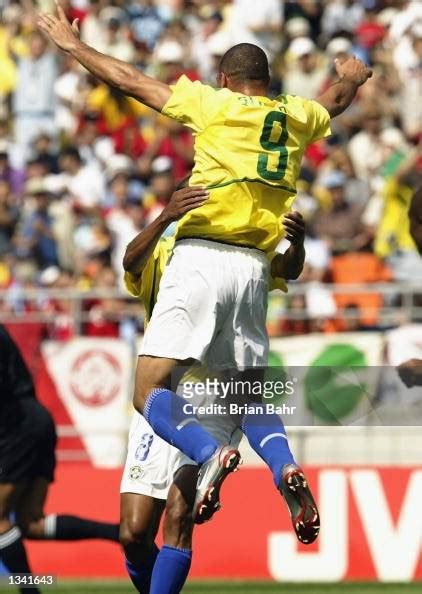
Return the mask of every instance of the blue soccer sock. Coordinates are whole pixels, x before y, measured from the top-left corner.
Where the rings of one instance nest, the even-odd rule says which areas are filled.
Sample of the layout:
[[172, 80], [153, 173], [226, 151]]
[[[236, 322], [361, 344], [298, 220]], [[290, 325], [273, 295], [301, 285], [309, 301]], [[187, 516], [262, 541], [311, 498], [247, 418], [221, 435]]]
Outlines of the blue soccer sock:
[[153, 570], [151, 584], [150, 594], [179, 594], [181, 591], [186, 580], [190, 569], [192, 556], [192, 551], [187, 549], [178, 549], [164, 544], [158, 556]]
[[[290, 450], [284, 425], [280, 417], [276, 414], [260, 413], [258, 408], [256, 414], [247, 414], [243, 417], [242, 424], [242, 429], [254, 451], [262, 458], [272, 471], [274, 482], [278, 488], [282, 469], [285, 464], [296, 463]], [[254, 403], [248, 406], [261, 407], [261, 405]]]
[[186, 413], [184, 408], [188, 402], [169, 389], [159, 388], [153, 390], [147, 398], [144, 409], [144, 416], [156, 433], [166, 441], [180, 450], [199, 465], [209, 459], [219, 446], [218, 442], [200, 425], [196, 415]]
[[151, 551], [142, 555], [136, 564], [132, 563], [125, 557], [125, 562], [127, 571], [132, 582], [140, 594], [149, 594], [152, 574], [155, 562], [159, 553], [159, 548], [154, 544]]

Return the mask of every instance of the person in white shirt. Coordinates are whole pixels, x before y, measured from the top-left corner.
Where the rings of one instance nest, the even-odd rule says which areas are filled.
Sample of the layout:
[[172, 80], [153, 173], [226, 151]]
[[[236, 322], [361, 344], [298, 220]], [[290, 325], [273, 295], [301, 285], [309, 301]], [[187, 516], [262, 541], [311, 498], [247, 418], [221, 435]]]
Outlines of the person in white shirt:
[[231, 45], [246, 42], [258, 45], [263, 49], [271, 56], [275, 54], [280, 48], [282, 38], [281, 34], [284, 10], [284, 2], [280, 0], [234, 0], [229, 25], [228, 25], [232, 42]]
[[61, 192], [67, 193], [71, 198], [74, 204], [79, 210], [88, 214], [99, 206], [105, 195], [105, 183], [104, 174], [100, 167], [93, 163], [88, 165], [84, 164], [77, 147], [70, 146], [61, 152], [59, 158], [59, 165], [62, 172], [57, 175], [48, 176], [48, 183], [50, 191]]
[[283, 78], [284, 93], [305, 97], [310, 99], [318, 95], [327, 76], [327, 68], [325, 63], [321, 60], [314, 43], [309, 37], [298, 37], [293, 40], [288, 49], [288, 58], [290, 58], [290, 64]]

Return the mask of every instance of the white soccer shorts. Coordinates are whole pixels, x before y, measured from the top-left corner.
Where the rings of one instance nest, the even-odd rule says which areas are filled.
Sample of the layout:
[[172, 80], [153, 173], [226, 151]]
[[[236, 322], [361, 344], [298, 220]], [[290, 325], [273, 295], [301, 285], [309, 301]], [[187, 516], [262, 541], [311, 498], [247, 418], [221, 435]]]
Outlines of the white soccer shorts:
[[[156, 435], [151, 427], [141, 414], [135, 411], [131, 424], [128, 440], [128, 450], [121, 483], [120, 492], [144, 495], [159, 499], [166, 499], [176, 471], [181, 467], [187, 464], [193, 465], [196, 463]], [[234, 447], [238, 446], [242, 437], [242, 433], [234, 420], [227, 416], [218, 417], [203, 415], [198, 415], [201, 423], [217, 440], [222, 445], [230, 444]]]
[[215, 369], [255, 367], [267, 365], [268, 349], [268, 337], [266, 329], [266, 320], [268, 293], [268, 261], [266, 255], [258, 250], [238, 247], [200, 239], [185, 239], [177, 242], [174, 251], [161, 280], [157, 301], [144, 336], [140, 354], [181, 360], [194, 359]]
[[170, 445], [154, 433], [153, 429], [141, 414], [134, 412], [129, 432], [127, 455], [122, 477], [120, 491], [122, 493], [132, 493], [144, 495], [163, 500], [167, 499], [167, 494], [173, 479], [175, 460], [178, 450]]

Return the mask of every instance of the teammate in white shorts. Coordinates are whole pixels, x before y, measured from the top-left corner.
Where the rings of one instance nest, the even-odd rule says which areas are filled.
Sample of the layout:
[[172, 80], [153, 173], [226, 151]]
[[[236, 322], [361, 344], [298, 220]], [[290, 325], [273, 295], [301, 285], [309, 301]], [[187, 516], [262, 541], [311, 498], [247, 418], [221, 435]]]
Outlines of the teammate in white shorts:
[[[176, 469], [184, 462], [180, 452], [156, 435], [144, 417], [135, 410], [129, 432], [127, 456], [121, 483], [121, 508], [120, 539], [124, 547], [128, 573], [139, 592], [148, 593], [154, 562], [159, 551], [155, 544], [155, 539], [171, 483]], [[145, 323], [149, 319], [155, 302], [161, 277], [174, 245], [174, 239], [169, 230], [168, 226], [189, 210], [195, 208], [207, 198], [206, 192], [200, 188], [185, 188], [175, 192], [160, 217], [140, 233], [128, 247], [124, 262], [126, 271], [125, 280], [129, 292], [141, 300], [145, 307]], [[227, 417], [217, 427], [213, 424], [214, 434], [224, 443], [228, 443], [232, 440], [237, 447], [241, 434]], [[281, 280], [278, 285], [283, 289], [283, 284]], [[161, 236], [167, 228], [166, 236]]]
[[[143, 416], [135, 412], [130, 426], [127, 456], [121, 483], [121, 540], [125, 550], [127, 569], [134, 584], [140, 592], [148, 592], [153, 565], [158, 551], [154, 541], [171, 484], [175, 480], [165, 522], [165, 542], [178, 543], [190, 548], [193, 525], [191, 512], [195, 494], [198, 468], [194, 462], [156, 435]], [[206, 198], [206, 192], [199, 188], [185, 188], [175, 192], [160, 218], [142, 231], [129, 246], [124, 260], [126, 285], [130, 293], [145, 303], [147, 321], [151, 314], [163, 270], [171, 253], [174, 241], [167, 228], [166, 236], [161, 236], [165, 228], [185, 212], [187, 208], [193, 209]], [[238, 419], [228, 416], [199, 415], [201, 422], [220, 444], [229, 444], [233, 447], [237, 447], [242, 436]], [[297, 277], [303, 267], [303, 254], [300, 249], [290, 253], [290, 261], [285, 255], [273, 254], [280, 264], [272, 270], [285, 270], [286, 276]], [[211, 376], [209, 370], [196, 366], [182, 379], [191, 384], [204, 381]], [[281, 278], [272, 278], [270, 288], [286, 289], [285, 281]], [[289, 218], [285, 220], [289, 238], [294, 241], [298, 229], [289, 228]], [[292, 220], [301, 221], [299, 213], [291, 213]]]

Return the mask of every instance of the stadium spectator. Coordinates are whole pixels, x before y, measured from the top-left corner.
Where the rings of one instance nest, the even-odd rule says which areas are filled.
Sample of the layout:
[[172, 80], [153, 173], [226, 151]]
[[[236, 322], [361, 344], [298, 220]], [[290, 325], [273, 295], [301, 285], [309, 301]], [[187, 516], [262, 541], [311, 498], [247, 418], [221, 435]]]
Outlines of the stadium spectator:
[[141, 197], [131, 190], [127, 172], [121, 171], [116, 173], [110, 181], [109, 185], [110, 189], [109, 200], [112, 201], [112, 206], [105, 216], [106, 223], [113, 235], [113, 250], [112, 261], [115, 272], [122, 277], [122, 268], [121, 264], [128, 242], [134, 238], [144, 226], [145, 211], [142, 207], [141, 201]]
[[422, 108], [420, 99], [422, 84], [422, 18], [409, 27], [407, 35], [400, 41], [393, 54], [394, 63], [396, 67], [401, 84], [400, 89], [400, 98], [399, 109], [403, 124], [403, 128], [408, 137], [416, 137], [420, 134], [422, 118]]
[[367, 61], [370, 59], [371, 51], [380, 43], [381, 43], [386, 33], [385, 27], [379, 22], [376, 0], [366, 0], [364, 4], [364, 13], [354, 32], [356, 38], [357, 46]]
[[215, 67], [213, 57], [214, 46], [213, 45], [213, 40], [217, 34], [218, 41], [218, 32], [223, 19], [222, 14], [209, 5], [205, 5], [202, 11], [199, 15], [201, 19], [201, 25], [197, 30], [193, 32], [192, 51], [192, 55], [201, 55], [201, 59], [198, 65], [201, 80], [205, 81], [214, 82]]
[[[119, 300], [106, 298], [87, 301], [86, 308], [88, 312], [88, 321], [85, 327], [85, 335], [90, 336], [115, 338], [119, 336], [119, 313], [121, 310]], [[95, 286], [99, 288], [113, 288], [116, 284], [116, 275], [110, 267], [104, 267], [99, 273], [95, 280]]]
[[345, 30], [353, 33], [363, 18], [364, 14], [362, 3], [351, 0], [334, 0], [327, 4], [323, 12], [321, 23], [322, 32], [328, 37], [332, 37], [337, 33]]
[[0, 180], [0, 256], [10, 253], [12, 249], [12, 239], [19, 216], [18, 208], [14, 204], [14, 199], [9, 182], [5, 180]]
[[53, 220], [49, 211], [50, 202], [52, 195], [42, 181], [33, 179], [29, 182], [26, 190], [27, 198], [34, 203], [28, 206], [29, 213], [24, 218], [16, 239], [17, 243], [17, 252], [19, 257], [33, 259], [41, 269], [58, 264], [58, 254], [57, 243], [53, 228]]
[[[118, 59], [131, 62], [134, 61], [136, 52], [134, 47], [129, 38], [129, 33], [126, 22], [126, 16], [123, 10], [115, 8], [105, 17], [105, 31], [104, 48], [102, 51]], [[111, 11], [111, 7], [107, 10]]]
[[10, 143], [4, 139], [0, 139], [0, 180], [9, 184], [11, 191], [18, 196], [20, 195], [23, 189], [25, 177], [25, 172], [21, 169], [17, 169], [11, 166], [9, 158]]
[[313, 222], [313, 230], [316, 236], [324, 239], [330, 246], [332, 253], [338, 254], [348, 251], [357, 251], [367, 246], [369, 242], [370, 238], [364, 227], [361, 219], [363, 208], [361, 204], [348, 202], [346, 198], [345, 189], [347, 179], [343, 173], [339, 171], [331, 171], [326, 177], [321, 180], [321, 186], [328, 192], [329, 206], [327, 210], [320, 209]]
[[310, 38], [304, 37], [298, 37], [293, 40], [288, 48], [288, 56], [290, 56], [291, 64], [283, 78], [283, 89], [285, 93], [289, 94], [302, 96], [306, 98], [313, 98], [317, 96], [326, 77], [326, 67], [320, 56], [314, 43]]
[[0, 103], [15, 89], [17, 81], [17, 70], [15, 60], [27, 55], [27, 43], [22, 33], [24, 17], [22, 8], [17, 4], [7, 4], [1, 12], [0, 27], [0, 70], [2, 74], [0, 78]]
[[305, 18], [301, 16], [296, 16], [291, 18], [285, 23], [284, 32], [289, 42], [291, 42], [294, 38], [299, 37], [310, 37], [311, 33], [311, 29], [309, 21]]
[[345, 37], [340, 36], [332, 39], [330, 41], [327, 45], [326, 50], [328, 57], [334, 61], [336, 59], [343, 60], [352, 54], [353, 47], [351, 41]]
[[382, 112], [378, 109], [369, 107], [362, 112], [362, 124], [361, 128], [351, 139], [348, 145], [348, 149], [357, 177], [364, 180], [369, 180], [375, 173], [382, 164], [382, 146], [381, 142], [382, 120]]
[[169, 16], [165, 6], [162, 2], [156, 3], [152, 0], [142, 0], [139, 2], [129, 2], [126, 10], [129, 16], [131, 29], [135, 40], [138, 44], [144, 44], [149, 50], [153, 49], [165, 27]]
[[[74, 337], [76, 333], [74, 310], [71, 299], [46, 298], [43, 308], [43, 311], [51, 315], [45, 329], [46, 336], [51, 340], [66, 341]], [[57, 267], [49, 267], [40, 275], [39, 280], [42, 287], [49, 289], [71, 290], [74, 285], [75, 280], [72, 272], [65, 270], [61, 270]]]
[[289, 299], [289, 305], [288, 309], [289, 313], [289, 318], [280, 320], [280, 323], [276, 334], [280, 334], [284, 336], [301, 335], [310, 333], [312, 330], [312, 324], [306, 312], [306, 301], [303, 295], [295, 295]]
[[149, 224], [160, 214], [165, 206], [168, 202], [175, 188], [174, 179], [172, 173], [172, 162], [170, 158], [163, 156], [156, 159], [152, 164], [152, 171], [151, 184], [145, 194], [144, 202], [147, 208], [146, 213], [146, 223]]
[[89, 44], [99, 51], [103, 51], [106, 43], [106, 33], [104, 20], [100, 19], [101, 11], [107, 4], [104, 0], [90, 0], [88, 12], [83, 21], [80, 28], [81, 34], [81, 39], [88, 44]]
[[259, 3], [254, 0], [234, 0], [231, 13], [229, 27], [232, 39], [232, 45], [243, 42], [247, 42], [261, 46], [272, 58], [279, 49], [280, 45], [280, 34], [282, 27], [282, 7], [283, 3], [278, 0], [261, 0]]
[[30, 143], [39, 132], [46, 132], [52, 135], [56, 135], [55, 120], [55, 105], [54, 84], [58, 74], [56, 57], [48, 48], [45, 38], [39, 32], [33, 31], [29, 39], [29, 55], [18, 60], [17, 84], [13, 96], [13, 104], [15, 140], [21, 150], [22, 160], [27, 156]]
[[76, 147], [68, 147], [61, 152], [59, 158], [59, 164], [61, 172], [52, 180], [58, 190], [67, 191], [73, 201], [75, 206], [83, 212], [87, 214], [98, 207], [105, 192], [105, 181], [103, 171], [93, 164], [89, 165], [83, 163], [80, 153]]
[[83, 99], [82, 86], [85, 77], [82, 77], [76, 61], [69, 56], [65, 56], [62, 65], [61, 72], [55, 81], [54, 90], [56, 98], [56, 107], [55, 122], [59, 133], [67, 135], [75, 135], [78, 123], [77, 111]]
[[388, 261], [393, 271], [394, 279], [403, 281], [412, 282], [418, 279], [422, 279], [422, 265], [417, 253], [414, 241], [410, 235], [408, 212], [414, 191], [422, 183], [421, 154], [420, 149], [414, 149], [397, 168], [395, 174], [390, 176], [384, 186], [382, 195], [383, 201], [382, 211], [375, 239], [375, 252], [381, 257]]

